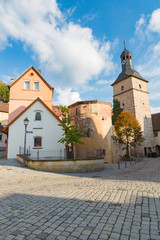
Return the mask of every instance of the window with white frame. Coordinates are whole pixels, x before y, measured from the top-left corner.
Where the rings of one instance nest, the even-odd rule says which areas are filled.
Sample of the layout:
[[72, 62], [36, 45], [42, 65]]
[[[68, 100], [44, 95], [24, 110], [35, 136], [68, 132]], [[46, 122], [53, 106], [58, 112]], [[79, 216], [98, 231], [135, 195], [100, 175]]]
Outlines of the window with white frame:
[[42, 137], [41, 136], [38, 136], [34, 137], [34, 148], [42, 148]]
[[37, 111], [34, 111], [34, 121], [33, 128], [42, 128], [43, 127], [42, 116], [43, 112], [39, 110], [35, 110]]
[[34, 82], [33, 85], [33, 90], [39, 90], [39, 82]]
[[24, 89], [26, 90], [30, 90], [30, 81], [28, 80], [27, 79], [24, 83]]
[[42, 120], [41, 116], [41, 112], [37, 112], [39, 111], [35, 112], [35, 121], [41, 121]]

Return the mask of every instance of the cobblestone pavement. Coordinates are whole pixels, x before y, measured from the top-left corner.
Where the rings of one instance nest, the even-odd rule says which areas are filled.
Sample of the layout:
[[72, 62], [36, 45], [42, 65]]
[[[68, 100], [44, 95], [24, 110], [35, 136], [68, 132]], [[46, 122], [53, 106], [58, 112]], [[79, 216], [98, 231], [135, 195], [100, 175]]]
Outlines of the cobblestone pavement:
[[62, 174], [42, 172], [24, 168], [17, 162], [13, 160], [12, 161], [0, 160], [0, 239], [9, 240], [14, 239], [19, 240], [23, 239], [28, 240], [37, 239], [54, 240], [74, 240], [78, 239], [83, 240], [144, 240], [160, 240], [160, 158], [156, 159], [146, 159], [131, 166], [128, 164], [127, 170], [123, 166], [119, 171], [116, 165], [108, 164], [103, 172], [83, 174]]

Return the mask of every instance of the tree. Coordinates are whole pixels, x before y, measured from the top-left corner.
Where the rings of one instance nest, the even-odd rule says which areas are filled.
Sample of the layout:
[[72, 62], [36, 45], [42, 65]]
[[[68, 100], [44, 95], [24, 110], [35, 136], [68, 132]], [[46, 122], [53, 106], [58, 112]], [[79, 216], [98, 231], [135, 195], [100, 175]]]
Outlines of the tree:
[[141, 127], [139, 123], [133, 115], [129, 112], [126, 112], [124, 111], [120, 113], [114, 125], [115, 132], [118, 139], [120, 143], [122, 143], [126, 145], [126, 154], [128, 158], [129, 156], [129, 144], [132, 142], [140, 144], [144, 139], [142, 135]]
[[55, 107], [59, 109], [62, 113], [67, 113], [68, 115], [69, 111], [69, 110], [67, 106], [60, 105], [58, 106], [56, 105]]
[[0, 99], [4, 102], [9, 102], [9, 88], [8, 87], [4, 82], [0, 81]]
[[112, 120], [112, 124], [114, 125], [116, 120], [118, 116], [123, 110], [120, 106], [120, 102], [116, 99], [113, 99], [113, 108], [112, 112], [113, 112]]
[[[64, 136], [57, 142], [64, 143], [65, 143], [67, 150], [67, 158], [74, 158], [74, 144], [77, 143], [83, 144], [82, 140], [81, 142], [80, 139], [81, 137], [86, 136], [80, 132], [82, 131], [77, 127], [79, 126], [71, 124], [71, 123], [75, 120], [70, 118], [69, 112], [67, 109], [67, 113], [69, 113], [66, 115], [65, 122], [64, 124], [60, 124], [58, 125], [62, 127], [63, 132], [62, 136]], [[71, 157], [70, 155], [69, 153], [71, 153]]]

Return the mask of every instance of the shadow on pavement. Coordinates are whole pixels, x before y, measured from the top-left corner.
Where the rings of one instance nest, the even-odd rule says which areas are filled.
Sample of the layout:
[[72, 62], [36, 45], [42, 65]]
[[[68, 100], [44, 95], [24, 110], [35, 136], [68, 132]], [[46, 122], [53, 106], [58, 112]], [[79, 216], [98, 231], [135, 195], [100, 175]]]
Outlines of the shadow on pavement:
[[[93, 239], [97, 240], [118, 239], [128, 239], [126, 238], [132, 235], [136, 235], [136, 239], [159, 239], [158, 224], [158, 216], [156, 212], [156, 199], [141, 194], [129, 196], [127, 192], [123, 192], [123, 196], [117, 198], [118, 193], [115, 192], [111, 193], [106, 189], [97, 196], [97, 194], [86, 197], [88, 195], [85, 193], [86, 200], [83, 200], [83, 190], [79, 195], [79, 190], [75, 190], [75, 194], [65, 191], [67, 198], [61, 197], [55, 197], [57, 194], [54, 188], [49, 194], [53, 196], [40, 196], [25, 194], [12, 194], [6, 197], [0, 199], [0, 219], [1, 223], [0, 228], [0, 239], [10, 239], [6, 237], [10, 235], [15, 239], [23, 239], [27, 240], [32, 239], [43, 239], [47, 240], [60, 239], [66, 239], [70, 237], [69, 239]], [[144, 232], [143, 222], [147, 222], [147, 227]], [[149, 210], [149, 203], [152, 211]], [[64, 193], [60, 193], [60, 195], [64, 195]]]

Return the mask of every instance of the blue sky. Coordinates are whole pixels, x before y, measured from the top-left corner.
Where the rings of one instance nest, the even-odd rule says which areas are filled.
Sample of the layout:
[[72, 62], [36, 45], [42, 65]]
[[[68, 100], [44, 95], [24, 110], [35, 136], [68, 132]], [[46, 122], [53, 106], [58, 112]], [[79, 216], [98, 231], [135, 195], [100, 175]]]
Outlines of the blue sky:
[[134, 67], [145, 79], [149, 81], [148, 88], [150, 95], [151, 112], [160, 112], [160, 24], [160, 4], [159, 0], [120, 0], [80, 0], [76, 1], [70, 0], [11, 0], [2, 0], [0, 3], [0, 66], [0, 80], [5, 81], [8, 85], [11, 77], [17, 77], [31, 65], [38, 69], [42, 69], [42, 75], [55, 89], [53, 104], [63, 104], [67, 105], [79, 100], [99, 100], [112, 102], [113, 90], [111, 85], [121, 71], [120, 55], [123, 50], [123, 41], [126, 40], [127, 49], [131, 51], [133, 55], [133, 63]]

